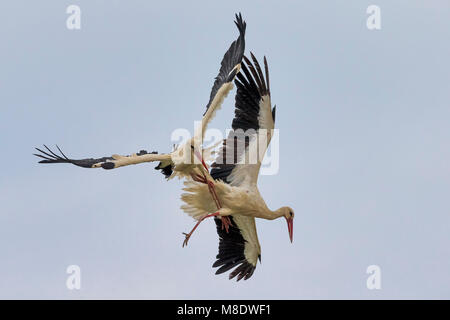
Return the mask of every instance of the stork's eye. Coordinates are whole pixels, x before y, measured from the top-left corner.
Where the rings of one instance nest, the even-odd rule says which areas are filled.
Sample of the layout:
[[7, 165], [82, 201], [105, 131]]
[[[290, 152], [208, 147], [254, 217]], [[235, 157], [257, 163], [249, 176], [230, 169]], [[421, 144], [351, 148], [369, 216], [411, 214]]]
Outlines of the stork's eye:
[[291, 217], [293, 216], [293, 212], [290, 211], [289, 214]]

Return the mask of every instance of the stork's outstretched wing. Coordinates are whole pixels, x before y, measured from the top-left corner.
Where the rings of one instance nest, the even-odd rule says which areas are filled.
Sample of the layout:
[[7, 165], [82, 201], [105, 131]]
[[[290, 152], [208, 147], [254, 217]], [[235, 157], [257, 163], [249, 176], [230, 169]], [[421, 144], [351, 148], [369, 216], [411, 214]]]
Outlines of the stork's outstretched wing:
[[[233, 130], [224, 142], [216, 160], [212, 165], [211, 176], [215, 179], [220, 179], [231, 185], [251, 189], [255, 188], [262, 159], [271, 139], [275, 116], [275, 108], [271, 108], [268, 67], [266, 58], [264, 58], [265, 78], [258, 62], [252, 53], [251, 56], [254, 64], [244, 56], [245, 63], [241, 65], [244, 74], [238, 73], [236, 81], [237, 91], [235, 101], [235, 117], [232, 123]], [[237, 280], [250, 278], [254, 271], [261, 252], [256, 229], [255, 220], [252, 216], [234, 215], [231, 218], [233, 226], [228, 233], [221, 228], [222, 224], [220, 219], [215, 218], [220, 241], [217, 260], [212, 267], [220, 267], [216, 273], [222, 273], [235, 268], [229, 275], [230, 280], [237, 275]], [[261, 144], [260, 139], [264, 139]]]
[[213, 118], [217, 110], [220, 109], [224, 99], [233, 87], [233, 81], [240, 70], [241, 64], [245, 49], [245, 36], [246, 24], [242, 17], [241, 13], [237, 14], [235, 23], [240, 33], [238, 38], [231, 45], [224, 56], [221, 63], [221, 67], [211, 90], [210, 98], [203, 116], [202, 123], [202, 132], [205, 132], [209, 123]]
[[246, 186], [251, 187], [256, 185], [262, 160], [271, 139], [274, 127], [275, 115], [275, 108], [271, 108], [268, 66], [266, 58], [264, 56], [265, 78], [258, 62], [251, 52], [253, 64], [248, 58], [244, 57], [245, 62], [242, 66], [242, 72], [238, 74], [235, 82], [237, 87], [237, 91], [235, 99], [235, 117], [232, 123], [232, 130], [226, 140], [224, 140], [222, 148], [219, 152], [216, 162], [212, 164], [211, 176], [216, 179], [220, 179], [234, 186]]
[[[124, 166], [146, 162], [161, 161], [170, 161], [170, 154], [159, 154], [155, 151], [150, 153], [142, 149], [139, 153], [126, 156], [117, 155], [113, 155], [109, 157], [78, 159], [70, 159], [64, 154], [58, 146], [56, 146], [60, 153], [59, 155], [54, 152], [45, 145], [44, 146], [47, 151], [37, 148], [36, 149], [39, 153], [33, 154], [45, 160], [38, 161], [45, 164], [52, 163], [69, 163], [80, 167], [89, 168], [94, 168], [113, 169]], [[155, 169], [162, 169], [159, 166]]]
[[[239, 31], [239, 37], [231, 45], [223, 57], [220, 70], [218, 75], [215, 79], [205, 113], [202, 120], [202, 133], [206, 132], [206, 128], [208, 124], [214, 116], [215, 112], [220, 108], [223, 101], [233, 86], [233, 81], [240, 70], [242, 60], [245, 48], [245, 36], [246, 24], [241, 14], [237, 15], [235, 23]], [[112, 169], [132, 164], [136, 164], [145, 162], [160, 161], [160, 164], [155, 168], [161, 170], [164, 175], [168, 178], [172, 172], [171, 158], [169, 154], [157, 154], [156, 152], [148, 153], [144, 150], [140, 151], [139, 153], [128, 156], [113, 155], [109, 157], [104, 157], [96, 159], [92, 158], [82, 159], [76, 160], [67, 158], [57, 146], [60, 155], [56, 154], [44, 145], [47, 151], [37, 149], [40, 153], [35, 155], [44, 159], [39, 163], [69, 163], [86, 168], [97, 168]]]

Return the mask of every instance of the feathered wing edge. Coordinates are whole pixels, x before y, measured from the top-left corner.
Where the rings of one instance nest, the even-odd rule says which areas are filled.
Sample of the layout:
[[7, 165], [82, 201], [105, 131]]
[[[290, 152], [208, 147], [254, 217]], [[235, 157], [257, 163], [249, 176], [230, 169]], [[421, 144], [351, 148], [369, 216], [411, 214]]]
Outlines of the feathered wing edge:
[[[247, 130], [259, 130], [261, 126], [260, 120], [262, 113], [261, 108], [264, 103], [270, 103], [270, 99], [265, 101], [266, 98], [270, 98], [270, 87], [268, 65], [266, 57], [264, 57], [264, 76], [261, 67], [253, 53], [250, 53], [252, 61], [245, 56], [243, 58], [244, 62], [241, 67], [241, 72], [237, 74], [235, 81], [237, 92], [235, 98], [235, 116], [232, 122], [232, 126], [233, 130], [226, 139], [224, 139], [222, 147], [215, 162], [211, 166], [212, 169], [211, 174], [215, 179], [221, 179], [226, 182], [231, 183], [228, 179], [246, 151], [249, 144], [249, 138], [246, 134]], [[275, 121], [275, 116], [276, 108], [274, 107], [271, 111], [272, 120]], [[234, 152], [233, 158], [227, 153]]]
[[[64, 163], [68, 163], [85, 168], [102, 168], [108, 170], [114, 169], [121, 166], [146, 162], [161, 161], [155, 169], [160, 170], [167, 179], [172, 175], [172, 164], [170, 159], [170, 155], [160, 154], [156, 151], [150, 152], [150, 153], [144, 150], [130, 156], [123, 156], [115, 155], [108, 157], [95, 158], [75, 159], [68, 158], [56, 144], [56, 147], [60, 154], [57, 154], [45, 145], [44, 144], [45, 151], [39, 148], [34, 148], [40, 153], [35, 153], [34, 155], [44, 160], [38, 162], [43, 164]], [[126, 161], [131, 159], [131, 156], [134, 161]], [[168, 158], [163, 160], [160, 158]]]
[[240, 218], [229, 216], [232, 225], [227, 233], [223, 228], [221, 220], [217, 218], [214, 219], [219, 237], [219, 252], [216, 257], [217, 260], [213, 263], [213, 268], [219, 267], [216, 272], [217, 275], [228, 271], [234, 268], [234, 269], [229, 275], [230, 280], [237, 276], [236, 281], [249, 279], [253, 274], [256, 268], [257, 260], [261, 260], [259, 243], [255, 244], [249, 239], [249, 242], [244, 238], [243, 233], [239, 227], [238, 219], [246, 219], [246, 222], [250, 222], [254, 224], [254, 218], [241, 216]]
[[241, 64], [245, 49], [245, 36], [246, 24], [241, 15], [242, 14], [236, 15], [236, 19], [235, 23], [240, 33], [238, 39], [233, 42], [225, 54], [221, 62], [221, 67], [212, 87], [209, 101], [202, 119], [202, 132], [205, 132], [209, 123], [214, 117], [216, 113], [221, 107], [225, 98], [232, 89], [233, 87], [233, 81], [238, 73], [239, 73]]
[[237, 40], [233, 41], [229, 48], [225, 54], [221, 62], [221, 67], [218, 74], [212, 87], [209, 101], [206, 107], [205, 115], [210, 106], [217, 94], [219, 90], [225, 83], [234, 81], [235, 75], [240, 71], [235, 68], [241, 64], [244, 55], [245, 47], [245, 37], [246, 23], [243, 19], [241, 13], [238, 14], [240, 15], [236, 14], [236, 19], [235, 23], [239, 31], [239, 36]]
[[35, 153], [34, 155], [40, 158], [45, 159], [38, 162], [45, 164], [60, 163], [69, 163], [80, 167], [87, 168], [94, 168], [94, 164], [101, 164], [101, 167], [105, 169], [113, 169], [114, 167], [113, 163], [114, 157], [105, 157], [94, 159], [96, 158], [76, 159], [71, 159], [67, 157], [57, 145], [56, 146], [60, 154], [58, 155], [45, 145], [44, 144], [44, 148], [48, 151], [44, 151], [41, 149], [35, 148], [39, 153]]

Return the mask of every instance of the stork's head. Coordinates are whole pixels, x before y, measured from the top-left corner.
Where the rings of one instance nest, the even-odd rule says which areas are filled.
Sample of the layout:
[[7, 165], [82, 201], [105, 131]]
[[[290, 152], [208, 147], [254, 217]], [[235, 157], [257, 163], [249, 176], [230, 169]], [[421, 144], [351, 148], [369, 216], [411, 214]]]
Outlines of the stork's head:
[[292, 242], [293, 240], [293, 225], [294, 215], [294, 211], [292, 208], [288, 207], [282, 207], [281, 210], [282, 215], [285, 217], [287, 223], [290, 241]]

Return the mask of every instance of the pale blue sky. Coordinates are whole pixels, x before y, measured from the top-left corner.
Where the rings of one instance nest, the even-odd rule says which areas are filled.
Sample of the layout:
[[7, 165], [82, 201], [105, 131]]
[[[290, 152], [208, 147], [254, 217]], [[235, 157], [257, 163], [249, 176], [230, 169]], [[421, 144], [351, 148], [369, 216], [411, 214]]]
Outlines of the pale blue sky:
[[[448, 127], [450, 116], [450, 3], [446, 1], [255, 1], [197, 2], [103, 1], [8, 1], [0, 2], [0, 142], [0, 298], [205, 298], [209, 299], [396, 298], [450, 298], [450, 131]], [[59, 144], [70, 157], [98, 156], [147, 150], [170, 151], [170, 135], [175, 128], [193, 129], [193, 122], [201, 117], [223, 54], [237, 34], [233, 21], [235, 12], [241, 11], [247, 23], [247, 50], [269, 59], [272, 101], [277, 104], [277, 126], [280, 130], [280, 170], [277, 175], [260, 177], [259, 187], [271, 209], [289, 204], [295, 211], [294, 244], [289, 244], [285, 221], [257, 221], [263, 261], [248, 282], [229, 281], [225, 275], [215, 276], [212, 267], [219, 243], [212, 220], [203, 223], [186, 248], [182, 248], [183, 233], [192, 227], [195, 222], [180, 210], [181, 182], [165, 182], [152, 164], [122, 168], [114, 171], [88, 170], [66, 165], [42, 166], [32, 155], [34, 146]], [[77, 3], [82, 9], [82, 30], [71, 31], [66, 28], [66, 6]], [[382, 30], [370, 32], [366, 27], [366, 7], [372, 3], [381, 6]], [[78, 264], [82, 271], [82, 290], [70, 291], [65, 287], [67, 265]], [[230, 127], [233, 111], [234, 91], [211, 126], [225, 130]], [[366, 288], [366, 267], [373, 264], [381, 266], [382, 290], [371, 291]]]

